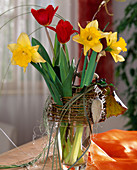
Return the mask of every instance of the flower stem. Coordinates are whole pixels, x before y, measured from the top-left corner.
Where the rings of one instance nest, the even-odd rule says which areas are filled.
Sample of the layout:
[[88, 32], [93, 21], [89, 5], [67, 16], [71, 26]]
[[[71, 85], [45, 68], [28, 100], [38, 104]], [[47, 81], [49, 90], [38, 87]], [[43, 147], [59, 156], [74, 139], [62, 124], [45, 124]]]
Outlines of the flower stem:
[[[82, 152], [81, 147], [81, 143], [83, 131], [83, 126], [79, 126], [81, 127], [76, 127], [75, 137], [74, 138], [72, 144], [70, 139], [69, 137], [66, 143], [65, 149], [63, 149], [63, 152], [67, 152], [68, 153], [63, 155], [65, 155], [64, 159], [64, 163], [68, 165], [70, 165], [74, 164], [81, 155]], [[79, 162], [80, 163], [84, 162], [83, 161], [82, 158]]]
[[78, 157], [79, 151], [81, 148], [81, 142], [83, 130], [83, 129], [82, 125], [81, 127], [77, 127], [76, 132], [75, 138], [74, 141], [72, 148], [72, 151], [71, 156], [69, 161], [71, 161], [68, 163], [73, 164], [75, 161], [76, 163], [76, 161]]
[[55, 61], [55, 57], [53, 45], [48, 31], [46, 26], [45, 29], [49, 42], [53, 56], [53, 61]]

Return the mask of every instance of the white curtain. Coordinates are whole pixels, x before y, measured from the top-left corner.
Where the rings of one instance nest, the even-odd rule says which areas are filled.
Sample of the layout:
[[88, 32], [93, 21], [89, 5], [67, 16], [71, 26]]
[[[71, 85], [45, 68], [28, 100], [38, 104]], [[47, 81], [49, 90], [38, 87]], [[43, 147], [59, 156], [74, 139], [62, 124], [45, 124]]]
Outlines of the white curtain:
[[[1, 86], [4, 78], [3, 88], [0, 95], [0, 122], [6, 123], [14, 126], [17, 132], [17, 141], [14, 142], [18, 145], [20, 145], [29, 141], [32, 140], [33, 134], [33, 128], [39, 126], [42, 117], [43, 109], [46, 98], [49, 94], [46, 84], [40, 75], [35, 68], [31, 65], [28, 66], [25, 74], [23, 73], [23, 69], [17, 66], [10, 65], [8, 72], [6, 73], [12, 55], [7, 48], [8, 43], [16, 43], [17, 39], [21, 32], [25, 32], [32, 35], [30, 37], [34, 37], [40, 41], [45, 47], [49, 53], [51, 57], [52, 57], [47, 38], [43, 28], [31, 34], [35, 29], [40, 27], [30, 13], [19, 16], [8, 23], [2, 28], [0, 30], [0, 43], [1, 41], [0, 50], [0, 84]], [[35, 6], [32, 5], [38, 5], [45, 7], [49, 4], [52, 4], [55, 8], [58, 4], [59, 8], [58, 13], [68, 20], [77, 28], [77, 0], [57, 0], [28, 0], [1, 0], [0, 10], [0, 14], [10, 8], [17, 6], [23, 5], [27, 5], [31, 4], [32, 6], [24, 6], [16, 8], [6, 13], [0, 17], [1, 24], [0, 27], [5, 23], [11, 19], [16, 16], [30, 11], [31, 8], [39, 9]], [[74, 42], [68, 43], [70, 51], [70, 56], [77, 57], [77, 45], [74, 44]], [[53, 32], [51, 32], [51, 37], [53, 37]], [[55, 23], [55, 20], [52, 22]]]

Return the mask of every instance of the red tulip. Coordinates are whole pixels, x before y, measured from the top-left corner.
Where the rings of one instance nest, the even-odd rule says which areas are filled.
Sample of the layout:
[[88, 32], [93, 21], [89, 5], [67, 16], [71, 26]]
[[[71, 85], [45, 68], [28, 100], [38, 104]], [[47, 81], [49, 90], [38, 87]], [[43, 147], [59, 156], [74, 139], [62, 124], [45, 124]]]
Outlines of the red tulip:
[[53, 17], [55, 14], [58, 8], [58, 6], [54, 9], [52, 5], [50, 5], [45, 9], [38, 9], [40, 10], [31, 9], [31, 12], [34, 17], [40, 25], [46, 26], [51, 24]]
[[78, 32], [75, 30], [73, 30], [73, 26], [69, 23], [71, 22], [60, 20], [57, 25], [56, 28], [57, 37], [59, 42], [64, 44], [65, 43], [69, 41], [70, 40], [70, 36], [75, 32]]
[[48, 26], [48, 28], [56, 32], [57, 34], [58, 41], [63, 44], [69, 41], [70, 40], [70, 36], [74, 33], [79, 31], [73, 30], [73, 26], [69, 23], [71, 22], [60, 20], [57, 25], [56, 28], [54, 28], [50, 26]]

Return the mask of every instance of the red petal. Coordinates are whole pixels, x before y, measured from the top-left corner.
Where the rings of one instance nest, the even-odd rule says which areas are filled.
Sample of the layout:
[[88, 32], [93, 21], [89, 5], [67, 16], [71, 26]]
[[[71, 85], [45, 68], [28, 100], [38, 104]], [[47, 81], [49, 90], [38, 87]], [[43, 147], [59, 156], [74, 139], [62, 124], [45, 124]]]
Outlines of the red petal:
[[46, 9], [42, 9], [42, 8], [38, 10], [31, 9], [31, 13], [32, 13], [34, 17], [40, 25], [44, 25], [45, 26], [50, 24], [51, 23], [56, 11], [57, 11], [58, 7], [58, 5], [55, 9], [55, 11], [52, 5], [49, 5]]
[[56, 29], [55, 28], [50, 26], [45, 26], [48, 28], [56, 32]]
[[69, 41], [70, 40], [70, 36], [75, 32], [77, 31], [73, 30], [73, 26], [71, 25], [69, 21], [66, 21], [60, 20], [57, 25], [56, 27], [56, 31], [58, 39], [60, 43], [65, 43]]

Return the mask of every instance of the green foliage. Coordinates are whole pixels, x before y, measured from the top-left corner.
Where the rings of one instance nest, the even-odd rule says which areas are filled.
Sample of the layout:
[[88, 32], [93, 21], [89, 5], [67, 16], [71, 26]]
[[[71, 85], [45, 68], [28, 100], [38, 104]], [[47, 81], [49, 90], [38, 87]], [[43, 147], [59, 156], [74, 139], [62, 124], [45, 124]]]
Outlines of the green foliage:
[[61, 47], [61, 45], [57, 39], [57, 37], [55, 34], [54, 51], [55, 59], [54, 57], [52, 62], [46, 50], [39, 41], [34, 38], [32, 38], [32, 45], [34, 46], [39, 45], [38, 53], [47, 61], [44, 63], [35, 63], [31, 62], [32, 65], [40, 72], [44, 79], [53, 98], [53, 100], [57, 103], [55, 104], [61, 105], [63, 104], [61, 100], [62, 97], [65, 97], [72, 96], [72, 79], [75, 69], [74, 61], [72, 59], [72, 61], [71, 65], [70, 65], [68, 49], [66, 44]]
[[55, 36], [54, 47], [55, 62], [53, 59], [53, 65], [55, 65], [55, 66], [59, 65], [59, 61], [60, 49], [60, 44], [57, 38], [57, 33]]
[[39, 63], [41, 64], [37, 63], [38, 64], [31, 62], [31, 63], [42, 75], [47, 85], [52, 96], [54, 100], [57, 104], [62, 105], [62, 103], [60, 99], [62, 94], [62, 85], [57, 75], [53, 69], [52, 63], [47, 52], [40, 42], [37, 40], [33, 38], [32, 39], [32, 44], [33, 46], [38, 45], [39, 45], [39, 47], [38, 51], [43, 58], [44, 59], [46, 60], [46, 63]]
[[67, 76], [69, 71], [69, 67], [67, 59], [64, 51], [62, 47], [61, 49], [59, 59], [60, 71], [61, 77], [61, 81], [64, 82]]
[[84, 63], [82, 73], [81, 81], [81, 85], [82, 87], [83, 83], [86, 71], [86, 66], [88, 62], [87, 57], [89, 56], [87, 55], [86, 54], [84, 61]]
[[69, 70], [69, 71], [65, 80], [63, 83], [63, 94], [65, 98], [67, 95], [67, 97], [71, 97], [72, 95], [72, 79], [75, 68], [73, 59], [70, 67]]
[[88, 86], [91, 84], [96, 67], [96, 64], [98, 64], [94, 61], [96, 61], [97, 52], [93, 51], [91, 55], [90, 60], [87, 67], [87, 71], [85, 73], [86, 65], [86, 61], [84, 61], [84, 65], [82, 75], [81, 87]]
[[135, 2], [133, 3], [128, 5], [125, 10], [125, 15], [123, 19], [120, 22], [119, 26], [117, 27], [117, 31], [120, 33], [124, 31], [128, 32], [132, 27], [134, 31], [132, 33], [131, 37], [127, 40], [128, 46], [128, 50], [125, 58], [125, 62], [121, 63], [117, 68], [116, 72], [116, 76], [119, 76], [124, 82], [126, 86], [126, 89], [124, 94], [126, 95], [128, 101], [127, 104], [128, 109], [126, 113], [125, 112], [125, 116], [129, 118], [129, 120], [126, 126], [129, 127], [129, 130], [137, 130], [137, 68], [135, 68], [135, 66], [137, 62], [137, 2]]
[[38, 53], [39, 51], [39, 53], [43, 58], [45, 60], [51, 65], [52, 65], [52, 63], [49, 56], [47, 52], [40, 42], [34, 38], [32, 38], [32, 44], [33, 46], [38, 45], [39, 45]]

